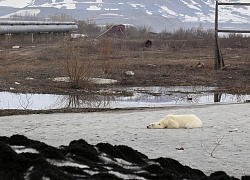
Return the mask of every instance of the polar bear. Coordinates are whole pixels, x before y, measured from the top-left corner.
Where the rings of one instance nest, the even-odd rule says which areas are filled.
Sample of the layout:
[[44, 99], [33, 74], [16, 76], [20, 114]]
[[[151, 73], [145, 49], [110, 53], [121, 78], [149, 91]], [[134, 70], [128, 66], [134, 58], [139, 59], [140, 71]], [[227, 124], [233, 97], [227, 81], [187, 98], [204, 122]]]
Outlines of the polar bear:
[[147, 126], [147, 128], [152, 129], [156, 129], [171, 128], [169, 129], [178, 128], [197, 128], [202, 127], [202, 121], [196, 116], [192, 114], [177, 115], [169, 114], [164, 118], [158, 121], [159, 122], [154, 122]]

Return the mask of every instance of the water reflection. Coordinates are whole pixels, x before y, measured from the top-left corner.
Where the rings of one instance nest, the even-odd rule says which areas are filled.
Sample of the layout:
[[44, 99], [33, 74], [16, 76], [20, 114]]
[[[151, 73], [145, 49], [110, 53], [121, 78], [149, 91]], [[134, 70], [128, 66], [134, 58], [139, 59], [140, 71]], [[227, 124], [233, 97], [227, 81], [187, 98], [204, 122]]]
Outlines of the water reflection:
[[214, 93], [214, 102], [220, 102], [221, 100], [222, 93]]
[[250, 95], [234, 95], [222, 93], [214, 93], [214, 102], [222, 102], [235, 103], [248, 102], [250, 99]]
[[[250, 95], [236, 95], [221, 93], [212, 93], [216, 88], [212, 87], [196, 86], [182, 86], [180, 87], [175, 86], [171, 87], [138, 87], [118, 88], [110, 90], [104, 90], [99, 92], [117, 92], [110, 95], [106, 93], [104, 94], [100, 93], [84, 95], [62, 95], [40, 94], [18, 94], [7, 92], [0, 92], [0, 109], [31, 109], [35, 110], [46, 109], [75, 108], [114, 108], [137, 107], [162, 107], [172, 105], [184, 105], [207, 104], [223, 102], [224, 103], [235, 103], [244, 102], [250, 99]], [[125, 92], [123, 96], [120, 92]]]
[[60, 104], [65, 108], [102, 108], [109, 107], [110, 103], [110, 102], [115, 101], [115, 98], [112, 96], [104, 96], [93, 94], [91, 95], [65, 95], [57, 99], [58, 100], [54, 103], [56, 104]]

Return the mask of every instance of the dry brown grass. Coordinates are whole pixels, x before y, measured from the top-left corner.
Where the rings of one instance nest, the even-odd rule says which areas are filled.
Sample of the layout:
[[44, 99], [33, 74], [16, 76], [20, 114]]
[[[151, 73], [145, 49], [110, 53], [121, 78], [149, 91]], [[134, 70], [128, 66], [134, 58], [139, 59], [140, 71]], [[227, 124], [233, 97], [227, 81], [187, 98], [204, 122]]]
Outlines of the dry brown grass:
[[114, 50], [113, 43], [112, 39], [108, 38], [104, 38], [100, 40], [99, 45], [99, 59], [101, 59], [101, 65], [102, 71], [106, 74], [111, 73], [112, 69], [112, 67], [114, 64], [112, 66], [111, 61], [111, 55], [113, 48]]
[[[250, 92], [249, 82], [250, 78], [250, 55], [248, 49], [244, 48], [223, 48], [222, 51], [225, 63], [231, 65], [228, 69], [216, 71], [213, 70], [214, 56], [214, 49], [212, 43], [200, 38], [195, 43], [195, 39], [174, 40], [167, 37], [159, 38], [155, 36], [150, 38], [153, 43], [153, 47], [147, 48], [143, 45], [148, 38], [131, 39], [127, 37], [123, 39], [113, 38], [91, 39], [93, 38], [81, 39], [75, 39], [65, 38], [58, 42], [48, 43], [37, 43], [33, 48], [31, 43], [23, 44], [20, 49], [3, 48], [4, 53], [1, 57], [0, 65], [2, 89], [9, 89], [15, 81], [21, 82], [23, 87], [28, 91], [37, 91], [55, 93], [69, 92], [74, 91], [74, 88], [87, 88], [87, 86], [94, 88], [99, 88], [89, 83], [89, 77], [99, 77], [116, 79], [120, 82], [116, 85], [123, 86], [157, 86], [184, 85], [202, 85], [220, 87], [222, 91], [232, 92], [233, 93]], [[70, 84], [52, 82], [51, 79], [59, 76], [67, 76], [71, 78]], [[132, 71], [136, 74], [131, 77], [125, 77], [124, 71]], [[205, 64], [203, 68], [196, 68], [197, 63], [202, 62]], [[24, 79], [27, 77], [33, 77], [37, 81], [28, 81]], [[174, 46], [179, 48], [172, 48]]]

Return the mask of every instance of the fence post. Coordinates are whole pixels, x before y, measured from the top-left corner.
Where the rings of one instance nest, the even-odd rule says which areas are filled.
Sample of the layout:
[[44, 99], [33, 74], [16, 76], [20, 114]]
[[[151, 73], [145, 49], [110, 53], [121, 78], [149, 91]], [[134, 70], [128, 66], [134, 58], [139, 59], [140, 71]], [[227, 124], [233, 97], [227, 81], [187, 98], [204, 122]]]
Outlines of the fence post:
[[214, 43], [215, 48], [214, 61], [214, 70], [217, 70], [223, 68], [225, 66], [223, 56], [221, 50], [220, 52], [219, 41], [218, 32], [235, 33], [250, 33], [250, 31], [248, 30], [219, 30], [218, 27], [218, 6], [221, 5], [241, 6], [250, 6], [250, 3], [221, 3], [223, 2], [218, 3], [218, 0], [216, 0], [215, 13], [215, 45]]
[[219, 58], [219, 52], [218, 37], [218, 1], [216, 1], [215, 12], [215, 48], [214, 63], [214, 70], [216, 70], [220, 67], [218, 67], [219, 63], [218, 64]]

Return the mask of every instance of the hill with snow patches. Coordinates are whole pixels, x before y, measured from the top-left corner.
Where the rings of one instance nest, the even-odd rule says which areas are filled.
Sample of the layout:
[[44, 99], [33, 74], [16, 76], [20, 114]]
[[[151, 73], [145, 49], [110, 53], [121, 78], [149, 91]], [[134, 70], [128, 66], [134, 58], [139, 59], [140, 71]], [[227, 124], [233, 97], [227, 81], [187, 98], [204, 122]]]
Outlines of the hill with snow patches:
[[[45, 17], [50, 15], [61, 14], [68, 14], [73, 16], [74, 18], [82, 20], [90, 20], [100, 25], [111, 24], [124, 24], [133, 25], [139, 27], [145, 26], [157, 32], [164, 30], [175, 30], [181, 27], [184, 28], [198, 27], [201, 23], [204, 27], [213, 28], [215, 8], [215, 0], [142, 0], [144, 1], [136, 0], [132, 1], [118, 0], [24, 0], [20, 1], [14, 0], [0, 0], [0, 18], [6, 18], [16, 16], [29, 15]], [[228, 27], [232, 25], [237, 28], [241, 27], [248, 28], [250, 15], [250, 6], [219, 6], [219, 20], [222, 25]], [[223, 0], [219, 2], [228, 2], [232, 3], [237, 2], [247, 2], [242, 0]]]

